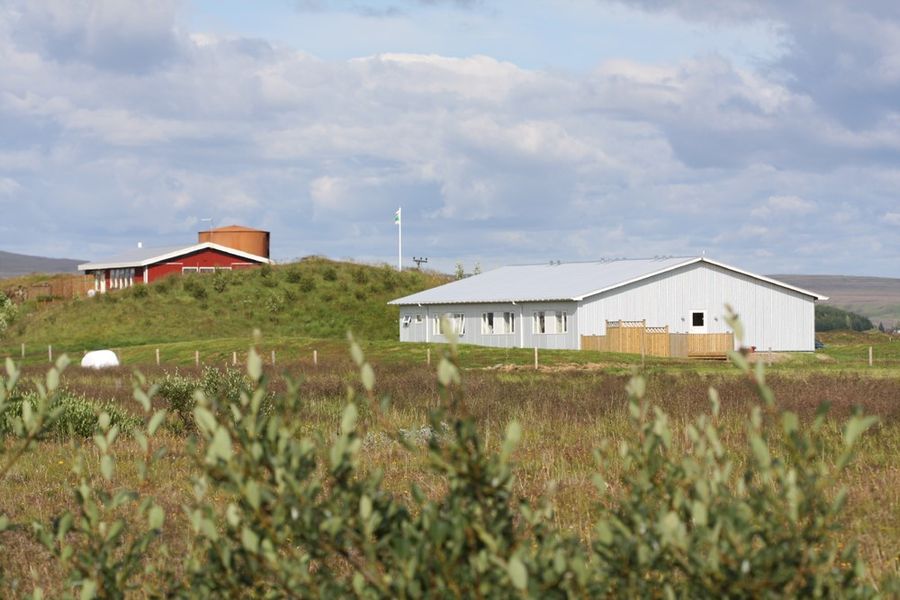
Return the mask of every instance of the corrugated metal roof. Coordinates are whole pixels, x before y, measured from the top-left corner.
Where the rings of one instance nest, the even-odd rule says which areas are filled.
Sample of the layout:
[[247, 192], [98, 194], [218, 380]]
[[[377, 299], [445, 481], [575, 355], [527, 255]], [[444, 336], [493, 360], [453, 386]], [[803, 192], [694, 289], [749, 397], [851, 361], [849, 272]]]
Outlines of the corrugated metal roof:
[[663, 257], [646, 259], [620, 259], [590, 262], [509, 266], [503, 267], [394, 300], [390, 304], [404, 305], [415, 304], [442, 304], [508, 302], [515, 301], [528, 302], [541, 301], [578, 300], [643, 279], [647, 277], [693, 263], [702, 261], [802, 293], [821, 300], [824, 296], [700, 257]]
[[391, 304], [439, 304], [487, 302], [573, 300], [601, 289], [617, 285], [689, 262], [692, 258], [679, 257], [677, 258], [627, 259], [605, 261], [506, 266], [392, 301]]

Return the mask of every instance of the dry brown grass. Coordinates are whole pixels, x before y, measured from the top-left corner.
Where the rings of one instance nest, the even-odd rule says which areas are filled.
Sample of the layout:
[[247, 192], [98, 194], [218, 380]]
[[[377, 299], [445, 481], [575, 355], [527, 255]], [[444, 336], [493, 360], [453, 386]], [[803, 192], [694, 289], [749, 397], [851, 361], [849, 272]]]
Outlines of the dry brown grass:
[[[516, 456], [518, 462], [516, 492], [534, 502], [554, 486], [558, 526], [589, 538], [594, 505], [602, 500], [590, 480], [596, 469], [592, 451], [605, 441], [614, 445], [629, 433], [624, 387], [628, 377], [596, 371], [534, 372], [532, 371], [467, 371], [464, 380], [468, 410], [479, 420], [488, 446], [497, 448], [508, 421], [519, 420], [525, 433]], [[781, 407], [798, 412], [803, 419], [810, 419], [823, 399], [832, 402], [829, 446], [836, 451], [840, 443], [840, 421], [858, 406], [881, 417], [881, 424], [863, 439], [858, 459], [844, 477], [851, 494], [847, 512], [848, 534], [860, 539], [863, 554], [875, 575], [896, 571], [900, 540], [900, 379], [817, 373], [802, 377], [772, 377], [769, 382]], [[26, 456], [0, 488], [0, 505], [16, 522], [50, 521], [66, 507], [72, 508], [70, 460], [79, 443], [70, 441], [47, 441]], [[648, 375], [647, 398], [667, 410], [677, 428], [695, 415], [708, 409], [707, 390], [711, 385], [720, 390], [724, 444], [741, 460], [745, 417], [757, 400], [749, 383], [735, 376], [657, 373]], [[160, 440], [168, 449], [168, 455], [158, 466], [148, 490], [166, 509], [167, 519], [163, 539], [175, 560], [186, 552], [191, 533], [182, 507], [191, 502], [191, 466], [184, 437], [166, 432]], [[387, 418], [389, 428], [418, 429], [427, 423], [427, 410], [439, 402], [433, 373], [423, 366], [386, 365], [378, 370], [378, 391], [392, 398]], [[311, 433], [321, 433], [327, 441], [337, 430], [347, 385], [356, 379], [349, 366], [325, 369], [295, 366], [286, 370], [294, 377], [303, 377], [302, 396], [306, 401], [297, 416]], [[427, 471], [422, 453], [406, 451], [373, 426], [363, 452], [363, 468], [381, 467], [385, 472], [385, 488], [403, 496], [414, 481], [429, 494], [440, 494], [443, 484]], [[42, 581], [59, 581], [59, 570], [25, 528], [3, 536], [0, 564], [16, 588], [1, 592], [2, 596], [20, 595], [31, 588], [32, 577]], [[99, 373], [71, 372], [63, 379], [69, 389], [132, 406], [130, 375], [125, 369]], [[127, 438], [118, 442], [118, 482], [123, 486], [136, 485], [133, 464], [138, 455], [137, 445]], [[283, 391], [284, 383], [276, 378], [271, 387]], [[162, 371], [150, 369], [151, 378], [161, 376]], [[615, 473], [605, 473], [607, 481], [615, 479]], [[96, 455], [88, 442], [84, 451]]]

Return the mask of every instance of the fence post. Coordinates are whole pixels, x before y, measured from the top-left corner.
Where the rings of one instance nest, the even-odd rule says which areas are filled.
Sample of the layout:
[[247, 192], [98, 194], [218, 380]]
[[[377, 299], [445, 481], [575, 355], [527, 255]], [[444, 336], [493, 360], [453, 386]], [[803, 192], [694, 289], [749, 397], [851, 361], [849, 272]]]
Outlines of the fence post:
[[873, 367], [873, 347], [869, 345], [868, 352], [868, 363], [869, 367]]
[[197, 350], [195, 350], [195, 366], [199, 367], [200, 363], [199, 356], [199, 351]]
[[21, 356], [23, 360], [25, 357], [25, 343], [22, 343], [21, 346]]
[[534, 368], [537, 369], [539, 368], [539, 359], [538, 348], [536, 345], [534, 348]]
[[276, 355], [275, 350], [272, 350], [271, 353], [271, 364], [274, 366], [276, 362]]
[[157, 367], [158, 366], [160, 365], [160, 350], [158, 347], [155, 351], [155, 355]]
[[237, 355], [236, 351], [233, 351], [232, 364], [234, 366], [238, 365], [237, 364]]
[[52, 345], [48, 345], [48, 358], [50, 363], [54, 362], [53, 361], [53, 358]]
[[317, 367], [318, 365], [318, 361], [317, 350], [314, 350], [313, 353], [313, 358], [314, 366]]
[[646, 327], [644, 326], [641, 330], [640, 351], [641, 349], [641, 364], [642, 370], [645, 366], [645, 339]]
[[431, 352], [430, 348], [427, 348], [426, 353], [426, 364], [430, 366], [431, 362]]

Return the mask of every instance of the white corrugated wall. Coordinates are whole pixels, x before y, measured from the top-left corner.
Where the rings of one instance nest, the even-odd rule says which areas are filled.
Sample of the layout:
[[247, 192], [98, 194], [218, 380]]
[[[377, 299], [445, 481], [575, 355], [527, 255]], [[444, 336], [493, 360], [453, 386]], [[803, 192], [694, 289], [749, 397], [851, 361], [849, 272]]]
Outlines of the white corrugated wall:
[[[445, 337], [434, 333], [434, 321], [446, 314], [461, 313], [465, 315], [466, 323], [465, 334], [458, 340], [462, 343], [496, 347], [523, 347], [527, 348], [578, 349], [579, 339], [577, 319], [577, 304], [573, 302], [542, 302], [540, 303], [505, 303], [410, 306], [401, 306], [399, 328], [401, 342], [428, 342], [442, 343], [447, 341]], [[564, 311], [567, 315], [568, 327], [566, 333], [533, 333], [533, 313], [537, 311]], [[515, 333], [511, 334], [502, 333], [486, 334], [481, 331], [482, 314], [486, 312], [494, 312], [497, 326], [502, 312], [512, 312], [515, 316]], [[422, 316], [422, 322], [418, 321], [418, 316]]]
[[745, 344], [761, 350], [786, 351], [814, 351], [814, 302], [811, 297], [709, 264], [699, 263], [645, 280], [638, 283], [585, 299], [577, 309], [581, 335], [605, 335], [605, 320], [646, 320], [648, 326], [669, 326], [672, 333], [689, 333], [691, 311], [707, 310], [707, 333], [723, 333], [729, 331], [723, 317], [725, 303], [730, 304], [742, 319], [746, 335]]

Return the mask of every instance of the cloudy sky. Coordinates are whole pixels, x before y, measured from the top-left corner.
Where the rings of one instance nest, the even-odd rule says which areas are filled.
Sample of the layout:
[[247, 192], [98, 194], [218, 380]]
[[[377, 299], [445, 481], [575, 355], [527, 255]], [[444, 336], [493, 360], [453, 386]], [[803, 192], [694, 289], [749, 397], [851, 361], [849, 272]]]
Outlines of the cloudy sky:
[[271, 230], [274, 258], [285, 260], [311, 254], [368, 261], [396, 262], [395, 208], [404, 207], [404, 256], [429, 256], [431, 265], [450, 271], [456, 261], [487, 268], [513, 263], [701, 253], [757, 272], [900, 275], [900, 4], [892, 0], [726, 0], [712, 4], [704, 0], [267, 0], [0, 0], [0, 250], [94, 260], [130, 247], [192, 242], [199, 228], [238, 223]]

